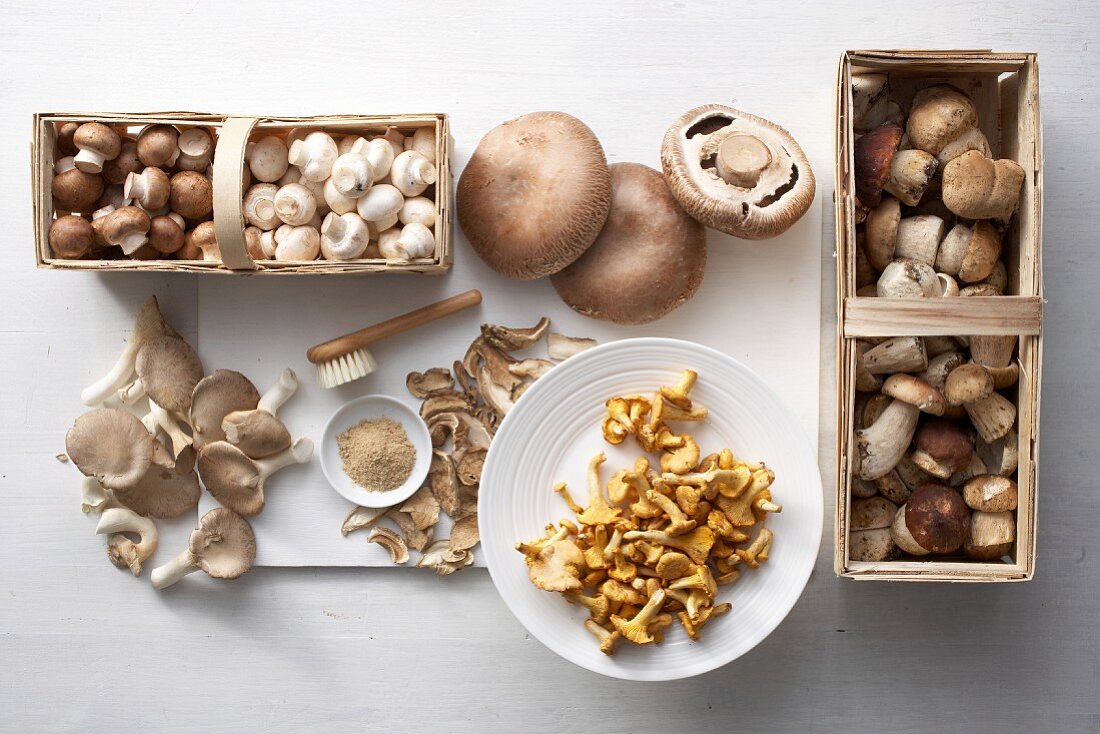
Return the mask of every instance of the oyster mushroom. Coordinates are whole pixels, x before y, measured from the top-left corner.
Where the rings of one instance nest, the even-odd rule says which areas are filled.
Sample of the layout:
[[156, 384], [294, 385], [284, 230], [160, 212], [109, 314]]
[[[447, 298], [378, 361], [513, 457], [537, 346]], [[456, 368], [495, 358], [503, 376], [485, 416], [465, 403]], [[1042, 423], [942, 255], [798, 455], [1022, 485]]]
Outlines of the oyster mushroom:
[[111, 489], [132, 487], [142, 479], [152, 462], [155, 441], [142, 422], [133, 414], [113, 408], [100, 408], [79, 416], [66, 435], [66, 453], [84, 476], [93, 477], [105, 487]]
[[706, 240], [704, 228], [680, 208], [660, 174], [649, 167], [636, 163], [616, 163], [609, 166], [612, 184], [611, 207], [606, 222], [593, 244], [575, 261], [550, 277], [554, 288], [565, 303], [582, 315], [621, 324], [643, 324], [659, 319], [692, 298], [701, 286], [706, 263]]
[[81, 392], [81, 401], [88, 406], [99, 406], [127, 384], [133, 374], [138, 351], [149, 340], [158, 336], [180, 336], [165, 320], [159, 309], [159, 304], [155, 296], [151, 296], [143, 305], [137, 314], [131, 336], [115, 364], [107, 374]]
[[142, 478], [134, 486], [114, 488], [115, 497], [126, 506], [143, 516], [161, 519], [167, 519], [179, 517], [197, 507], [200, 495], [200, 489], [197, 475], [190, 469], [178, 466], [166, 448], [159, 441], [154, 444], [153, 456], [149, 467]]
[[232, 444], [222, 441], [206, 444], [200, 454], [198, 464], [200, 475], [206, 488], [221, 504], [246, 517], [254, 516], [262, 512], [265, 503], [264, 486], [266, 479], [275, 472], [290, 465], [309, 461], [313, 452], [313, 442], [305, 437], [297, 439], [287, 450], [263, 459], [253, 460]]
[[[159, 536], [156, 523], [127, 507], [109, 507], [102, 512], [95, 531], [97, 535], [109, 534], [107, 550], [109, 559], [116, 567], [130, 570], [134, 576], [139, 576], [142, 569], [142, 563], [150, 558], [157, 548]], [[127, 535], [137, 535], [139, 539], [135, 544]]]
[[483, 136], [460, 178], [456, 195], [457, 219], [475, 251], [491, 268], [510, 277], [526, 280], [553, 274], [577, 259], [595, 240], [608, 215], [611, 201], [611, 179], [604, 152], [594, 133], [583, 122], [563, 112], [534, 112], [501, 124]]
[[255, 409], [234, 411], [226, 415], [222, 422], [222, 429], [228, 442], [235, 445], [248, 456], [254, 459], [260, 459], [284, 450], [290, 446], [292, 439], [284, 424], [276, 416], [277, 410], [294, 394], [298, 387], [298, 381], [294, 371], [288, 368], [282, 371], [277, 381], [260, 399]]
[[665, 178], [673, 195], [688, 214], [705, 225], [744, 239], [765, 239], [777, 236], [794, 224], [809, 208], [815, 196], [815, 178], [808, 161], [800, 146], [786, 130], [763, 118], [721, 105], [712, 104], [695, 108], [685, 113], [669, 127], [662, 143], [661, 159]]
[[200, 527], [191, 532], [187, 550], [168, 563], [153, 569], [151, 577], [153, 588], [160, 590], [174, 584], [188, 574], [201, 570], [214, 578], [231, 580], [238, 578], [250, 570], [255, 559], [256, 546], [254, 533], [248, 521], [223, 506], [207, 512], [200, 521]]
[[204, 444], [225, 440], [222, 423], [225, 416], [238, 411], [250, 411], [259, 404], [260, 394], [251, 381], [241, 373], [232, 370], [218, 369], [211, 375], [205, 377], [197, 383], [193, 391], [189, 414], [196, 448], [201, 448]]
[[150, 400], [168, 411], [182, 415], [189, 415], [192, 395], [197, 384], [203, 378], [203, 370], [198, 355], [185, 340], [172, 336], [158, 336], [145, 342], [138, 352], [135, 367], [138, 379], [124, 390], [124, 400], [129, 401], [136, 396], [147, 394]]

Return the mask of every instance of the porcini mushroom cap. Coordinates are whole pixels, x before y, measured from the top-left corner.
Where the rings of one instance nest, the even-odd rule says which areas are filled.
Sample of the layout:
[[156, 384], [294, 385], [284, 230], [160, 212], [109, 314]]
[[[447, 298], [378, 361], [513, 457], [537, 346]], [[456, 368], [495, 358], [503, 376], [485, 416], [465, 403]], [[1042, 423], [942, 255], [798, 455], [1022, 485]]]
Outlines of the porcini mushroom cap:
[[190, 411], [190, 420], [196, 447], [201, 448], [204, 444], [225, 440], [222, 422], [225, 416], [235, 411], [253, 410], [260, 400], [260, 393], [251, 381], [241, 373], [232, 370], [218, 369], [211, 375], [205, 377], [198, 382], [193, 390]]
[[900, 220], [900, 202], [892, 197], [886, 197], [867, 214], [864, 227], [865, 234], [864, 247], [868, 261], [875, 270], [883, 271], [894, 258]]
[[112, 489], [132, 486], [141, 480], [152, 461], [154, 440], [139, 418], [128, 412], [110, 408], [100, 408], [81, 415], [66, 434], [66, 453], [83, 475], [96, 478], [104, 487]]
[[906, 126], [906, 130], [911, 146], [934, 155], [968, 129], [977, 126], [977, 111], [969, 97], [952, 85], [940, 84], [918, 91], [914, 96]]
[[944, 393], [949, 403], [956, 406], [964, 405], [987, 397], [994, 391], [994, 381], [988, 370], [981, 365], [973, 363], [968, 363], [957, 366], [949, 373], [945, 382]]
[[[898, 517], [908, 534], [895, 532], [895, 539], [903, 550], [913, 553], [912, 546], [906, 541], [911, 540], [926, 553], [951, 553], [962, 547], [969, 531], [970, 512], [959, 493], [949, 487], [938, 484], [925, 484], [914, 490], [909, 499], [900, 511]], [[899, 524], [898, 519], [895, 519], [895, 529]]]
[[256, 545], [254, 532], [247, 520], [227, 508], [221, 507], [210, 511], [202, 517], [199, 528], [192, 531], [189, 538], [189, 551], [198, 567], [213, 578], [236, 579], [251, 569], [255, 559]]
[[138, 352], [135, 364], [137, 374], [150, 399], [165, 410], [187, 415], [190, 409], [192, 392], [203, 375], [202, 365], [197, 354], [185, 340], [171, 336], [158, 336], [144, 343]]
[[685, 213], [673, 198], [663, 177], [655, 170], [637, 163], [617, 163], [609, 166], [612, 183], [611, 209], [603, 228], [593, 244], [579, 259], [550, 278], [560, 297], [574, 310], [587, 316], [622, 324], [643, 324], [662, 317], [694, 296], [702, 281], [706, 262], [706, 240], [704, 227]]
[[989, 160], [978, 151], [971, 150], [950, 161], [944, 168], [942, 180], [942, 199], [947, 208], [959, 217], [978, 220], [985, 219], [1008, 220], [1016, 208], [1025, 176], [1023, 168], [1011, 159]]
[[914, 437], [915, 450], [910, 457], [915, 464], [925, 471], [942, 479], [948, 479], [951, 475], [964, 469], [969, 465], [974, 451], [974, 442], [969, 434], [952, 421], [940, 419], [931, 419], [919, 426]]
[[915, 406], [922, 412], [929, 413], [936, 416], [942, 415], [946, 406], [944, 396], [937, 388], [917, 377], [903, 373], [892, 375], [884, 382], [881, 393]]
[[92, 248], [94, 241], [94, 233], [91, 223], [82, 217], [74, 215], [67, 215], [58, 218], [51, 223], [48, 233], [48, 239], [51, 250], [56, 257], [67, 259], [76, 259], [82, 257]]
[[1015, 510], [1018, 504], [1018, 488], [1016, 482], [1009, 477], [993, 474], [985, 474], [972, 477], [963, 487], [963, 494], [966, 504], [974, 510], [985, 512], [1005, 512]]
[[971, 517], [970, 527], [964, 547], [965, 554], [971, 559], [981, 561], [995, 561], [1010, 553], [1015, 542], [1016, 521], [1012, 512], [994, 512], [974, 511]]
[[875, 207], [880, 202], [883, 188], [889, 179], [893, 159], [902, 138], [903, 132], [899, 125], [885, 124], [874, 129], [857, 139], [854, 146], [854, 175], [856, 196], [860, 204], [867, 207]]
[[211, 181], [204, 174], [194, 171], [181, 171], [172, 176], [170, 182], [171, 189], [169, 203], [171, 210], [188, 219], [200, 219], [210, 214], [213, 208], [212, 196], [213, 192]]
[[673, 123], [664, 136], [661, 154], [663, 172], [672, 194], [689, 215], [705, 225], [743, 239], [768, 239], [783, 233], [806, 212], [814, 199], [816, 185], [814, 174], [802, 149], [788, 131], [768, 120], [723, 105], [711, 104], [689, 110]]
[[581, 121], [563, 112], [533, 112], [503, 123], [485, 134], [460, 177], [456, 198], [459, 223], [476, 252], [491, 268], [510, 277], [527, 280], [554, 274], [577, 259], [594, 242], [607, 217], [611, 200], [611, 179], [603, 149], [594, 133]]

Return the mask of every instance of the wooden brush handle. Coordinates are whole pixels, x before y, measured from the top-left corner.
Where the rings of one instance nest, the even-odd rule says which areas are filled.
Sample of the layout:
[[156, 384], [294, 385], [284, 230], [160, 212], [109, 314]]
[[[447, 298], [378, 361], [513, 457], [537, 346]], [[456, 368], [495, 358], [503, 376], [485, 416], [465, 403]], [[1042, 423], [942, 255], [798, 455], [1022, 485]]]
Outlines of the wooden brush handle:
[[482, 302], [482, 294], [476, 288], [368, 327], [316, 345], [307, 351], [307, 358], [313, 363], [317, 364], [333, 360], [387, 337], [403, 332], [478, 304]]

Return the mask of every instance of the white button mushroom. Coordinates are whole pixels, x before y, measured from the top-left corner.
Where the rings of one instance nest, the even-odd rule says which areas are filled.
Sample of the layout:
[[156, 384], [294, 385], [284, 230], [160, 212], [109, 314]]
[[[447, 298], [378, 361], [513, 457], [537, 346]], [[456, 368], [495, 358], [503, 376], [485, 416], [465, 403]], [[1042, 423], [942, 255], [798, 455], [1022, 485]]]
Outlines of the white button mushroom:
[[434, 254], [435, 246], [435, 238], [430, 228], [416, 222], [405, 225], [402, 229], [399, 240], [395, 245], [403, 250], [407, 259], [413, 259], [430, 257]]
[[276, 243], [275, 259], [281, 261], [309, 261], [317, 259], [320, 252], [320, 234], [316, 228], [309, 226], [298, 226], [284, 225], [275, 232], [274, 238]]
[[357, 206], [357, 199], [346, 196], [337, 189], [333, 178], [328, 178], [323, 185], [324, 200], [333, 213], [342, 214], [355, 211]]
[[394, 149], [385, 138], [375, 138], [367, 143], [366, 148], [362, 150], [371, 164], [376, 184], [389, 175], [395, 156]]
[[261, 183], [251, 186], [246, 193], [243, 205], [244, 214], [249, 224], [266, 231], [275, 229], [282, 223], [275, 209], [274, 199], [279, 189], [274, 183]]
[[403, 194], [393, 184], [376, 184], [356, 201], [356, 207], [360, 216], [369, 222], [379, 222], [397, 216], [403, 207], [405, 200]]
[[286, 173], [289, 164], [287, 144], [279, 137], [275, 135], [269, 135], [253, 143], [249, 143], [246, 149], [246, 157], [251, 173], [258, 181], [268, 183], [277, 181]]
[[393, 185], [406, 196], [416, 196], [420, 194], [430, 185], [436, 183], [437, 175], [435, 168], [428, 159], [418, 152], [409, 150], [403, 152], [395, 158], [390, 171], [390, 175]]
[[331, 136], [326, 133], [318, 131], [309, 133], [304, 139], [297, 140], [289, 147], [289, 162], [301, 169], [303, 178], [313, 181], [323, 181], [329, 177], [332, 166], [338, 155], [337, 145]]
[[384, 135], [375, 137], [371, 140], [382, 140], [388, 143], [391, 147], [394, 157], [400, 155], [405, 149], [404, 143], [405, 137], [396, 127], [389, 127]]
[[374, 174], [372, 166], [369, 160], [363, 153], [349, 152], [338, 157], [332, 167], [330, 179], [334, 188], [343, 196], [354, 199], [361, 197], [370, 189], [374, 179]]
[[362, 152], [368, 144], [367, 138], [354, 134], [350, 134], [341, 137], [337, 142], [337, 150], [339, 155], [344, 155], [352, 151]]
[[430, 228], [434, 226], [436, 218], [436, 209], [435, 204], [430, 198], [419, 196], [421, 197], [412, 197], [405, 200], [398, 214], [400, 221], [404, 224], [418, 223]]
[[378, 238], [378, 246], [381, 256], [386, 259], [407, 259], [406, 254], [403, 248], [398, 246], [401, 235], [401, 229], [392, 228], [380, 231]]
[[421, 154], [432, 164], [436, 164], [436, 139], [434, 127], [423, 127], [415, 129], [414, 134], [404, 139], [404, 149], [415, 151]]
[[296, 226], [306, 224], [314, 215], [316, 211], [316, 202], [312, 192], [306, 187], [299, 183], [292, 183], [281, 187], [276, 193], [273, 201], [276, 214], [284, 223]]
[[340, 215], [332, 211], [325, 219], [321, 229], [321, 252], [324, 258], [330, 260], [347, 260], [359, 258], [369, 245], [370, 235], [367, 223], [357, 214], [351, 211]]

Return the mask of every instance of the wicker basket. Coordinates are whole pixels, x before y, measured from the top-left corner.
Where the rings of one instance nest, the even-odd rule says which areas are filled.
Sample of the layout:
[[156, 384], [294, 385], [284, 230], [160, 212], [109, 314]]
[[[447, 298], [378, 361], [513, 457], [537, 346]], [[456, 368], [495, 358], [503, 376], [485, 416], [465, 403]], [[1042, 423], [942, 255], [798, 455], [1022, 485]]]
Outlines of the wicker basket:
[[[1021, 581], [1032, 579], [1035, 559], [1039, 408], [1042, 344], [1041, 206], [1042, 202], [1042, 160], [1037, 57], [1032, 53], [992, 53], [988, 51], [874, 51], [847, 51], [840, 60], [837, 93], [836, 154], [836, 204], [838, 382], [837, 470], [834, 568], [838, 575], [858, 579], [917, 581]], [[863, 337], [957, 335], [1019, 335], [1019, 374], [1016, 397], [1019, 445], [1017, 532], [1011, 563], [985, 563], [948, 559], [928, 561], [859, 562], [849, 558], [848, 527], [853, 469], [856, 339]], [[1007, 296], [913, 300], [856, 297], [855, 212], [851, 76], [856, 71], [888, 72], [893, 83], [921, 85], [949, 81], [968, 90], [978, 107], [979, 121], [997, 157], [1013, 158], [1026, 172], [1019, 208], [1004, 241], [1004, 257], [1009, 277]]]
[[[446, 114], [254, 118], [182, 112], [143, 113], [93, 113], [36, 113], [32, 146], [32, 187], [37, 265], [44, 268], [95, 271], [155, 271], [228, 274], [355, 274], [392, 272], [440, 275], [449, 269], [452, 261], [451, 160], [453, 146]], [[382, 259], [287, 262], [270, 260], [252, 261], [246, 250], [244, 236], [245, 225], [241, 209], [245, 145], [254, 131], [276, 131], [307, 126], [335, 134], [382, 134], [389, 126], [405, 130], [431, 126], [435, 130], [437, 149], [435, 252], [432, 257], [408, 261], [389, 261]], [[48, 243], [48, 231], [54, 215], [51, 187], [56, 140], [55, 123], [98, 121], [114, 125], [142, 126], [159, 123], [186, 127], [205, 126], [219, 129], [214, 161], [214, 218], [222, 262], [168, 260], [106, 260], [54, 258]]]

